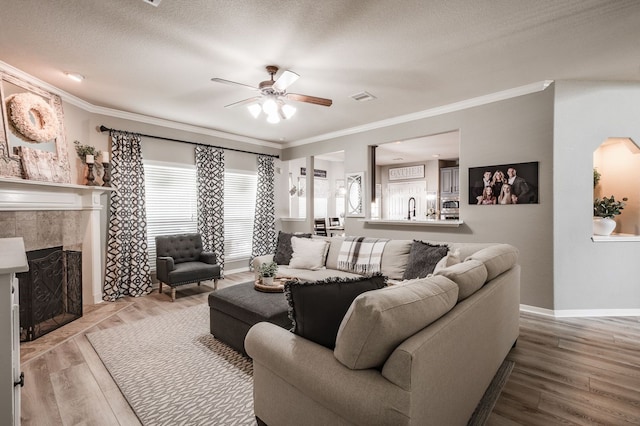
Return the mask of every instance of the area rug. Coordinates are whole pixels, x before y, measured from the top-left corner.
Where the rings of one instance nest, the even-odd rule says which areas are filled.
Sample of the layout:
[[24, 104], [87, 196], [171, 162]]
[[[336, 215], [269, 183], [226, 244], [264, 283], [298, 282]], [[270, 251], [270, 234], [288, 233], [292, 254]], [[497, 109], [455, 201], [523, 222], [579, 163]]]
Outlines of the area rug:
[[[171, 313], [148, 318], [131, 324], [112, 328], [86, 335], [140, 420], [146, 426], [183, 425], [255, 425], [252, 394], [252, 362], [224, 344], [213, 338], [209, 331], [209, 307], [204, 304]], [[513, 367], [513, 362], [505, 360], [470, 420], [469, 425], [482, 425], [486, 422]]]
[[252, 362], [229, 347], [213, 338], [209, 330], [209, 308], [204, 304], [149, 318], [128, 325], [120, 326], [89, 334], [88, 338], [141, 422], [146, 426], [175, 425], [255, 425], [252, 392]]

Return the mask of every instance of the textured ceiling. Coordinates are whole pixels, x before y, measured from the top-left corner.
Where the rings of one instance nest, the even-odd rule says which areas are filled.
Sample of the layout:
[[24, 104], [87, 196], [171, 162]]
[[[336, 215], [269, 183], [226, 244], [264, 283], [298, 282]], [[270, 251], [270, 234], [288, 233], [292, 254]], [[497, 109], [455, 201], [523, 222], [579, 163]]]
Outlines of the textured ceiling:
[[[304, 0], [262, 1], [232, 0], [165, 0], [156, 8], [139, 0], [0, 0], [0, 60], [97, 106], [112, 108], [274, 142], [294, 142], [544, 80], [571, 79], [640, 81], [640, 0], [551, 0], [458, 0], [436, 1], [420, 0], [384, 1]], [[268, 77], [263, 68], [270, 63], [294, 71], [302, 76], [289, 91], [333, 99], [331, 108], [297, 103], [298, 113], [290, 120], [276, 125], [253, 119], [244, 108], [227, 109], [223, 106], [250, 97], [252, 92], [240, 88], [210, 82], [214, 76], [255, 86]], [[378, 97], [374, 101], [356, 102], [349, 96], [365, 90]], [[80, 85], [68, 80], [62, 71], [75, 71], [87, 77]]]

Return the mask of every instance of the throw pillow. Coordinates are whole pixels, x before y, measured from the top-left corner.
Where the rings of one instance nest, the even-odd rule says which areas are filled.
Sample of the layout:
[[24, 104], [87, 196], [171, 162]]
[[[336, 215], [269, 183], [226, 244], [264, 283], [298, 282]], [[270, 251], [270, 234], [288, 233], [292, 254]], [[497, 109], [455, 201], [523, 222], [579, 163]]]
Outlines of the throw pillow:
[[403, 275], [404, 280], [409, 279], [422, 278], [426, 277], [434, 271], [436, 265], [442, 258], [446, 256], [449, 249], [447, 245], [434, 245], [420, 241], [414, 240], [410, 250], [408, 263]]
[[451, 310], [457, 302], [458, 286], [450, 280], [440, 275], [413, 281], [405, 285], [388, 287], [379, 291], [365, 293], [357, 297], [351, 305], [339, 327], [334, 353], [337, 360], [351, 369], [362, 369], [381, 367], [398, 345], [406, 339], [426, 327]]
[[460, 249], [452, 250], [450, 249], [445, 257], [442, 258], [435, 266], [433, 274], [438, 274], [439, 271], [450, 266], [452, 266], [461, 262], [460, 255]]
[[288, 265], [290, 261], [293, 251], [291, 243], [291, 238], [294, 236], [301, 238], [311, 238], [311, 233], [301, 234], [297, 234], [287, 233], [280, 231], [278, 235], [278, 238], [276, 246], [276, 251], [273, 260], [279, 265]]
[[329, 244], [327, 241], [317, 239], [301, 238], [295, 236], [291, 238], [291, 242], [293, 251], [289, 264], [289, 268], [316, 270], [323, 269], [325, 266], [325, 262]]
[[329, 278], [325, 280], [314, 282], [298, 282], [292, 281], [285, 284], [285, 295], [289, 304], [289, 316], [293, 324], [292, 332], [314, 342], [331, 349], [335, 347], [336, 337], [341, 323], [345, 314], [356, 297], [365, 292], [382, 288], [386, 286], [386, 277], [378, 274], [369, 277], [347, 278]]
[[433, 275], [441, 275], [448, 278], [457, 284], [459, 289], [457, 302], [464, 300], [482, 287], [486, 281], [488, 273], [486, 267], [482, 262], [475, 260], [467, 260], [467, 261], [450, 266], [436, 271]]

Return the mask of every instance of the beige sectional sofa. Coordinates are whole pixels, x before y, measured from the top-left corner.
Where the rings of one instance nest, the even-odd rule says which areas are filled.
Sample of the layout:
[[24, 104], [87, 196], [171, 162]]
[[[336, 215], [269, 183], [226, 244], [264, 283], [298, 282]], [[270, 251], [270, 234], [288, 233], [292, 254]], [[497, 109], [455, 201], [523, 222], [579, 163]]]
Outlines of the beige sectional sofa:
[[[407, 262], [412, 241], [391, 240], [385, 247], [381, 263], [382, 273], [397, 281], [395, 285], [361, 294], [352, 303], [340, 326], [333, 351], [270, 323], [258, 323], [250, 329], [245, 341], [246, 350], [254, 363], [254, 408], [256, 417], [268, 425], [465, 425], [496, 372], [518, 337], [520, 277], [516, 248], [506, 244], [451, 243], [449, 253], [457, 253], [458, 263], [444, 261], [431, 277], [402, 282], [403, 264]], [[280, 267], [279, 275], [299, 277], [304, 280], [314, 280], [334, 276], [350, 276], [333, 268], [341, 240], [332, 237], [325, 269], [314, 271]], [[256, 263], [270, 259], [262, 256]]]

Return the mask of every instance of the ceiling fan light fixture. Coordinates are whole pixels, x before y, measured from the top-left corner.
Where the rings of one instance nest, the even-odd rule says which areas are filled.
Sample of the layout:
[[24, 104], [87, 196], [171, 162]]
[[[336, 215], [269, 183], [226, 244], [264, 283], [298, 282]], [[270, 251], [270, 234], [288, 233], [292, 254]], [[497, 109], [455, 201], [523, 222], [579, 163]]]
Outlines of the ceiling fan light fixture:
[[253, 104], [252, 104], [247, 107], [250, 113], [253, 117], [257, 119], [260, 114], [261, 114], [262, 110], [261, 104], [255, 103]]
[[270, 114], [268, 114], [267, 118], [267, 122], [271, 123], [272, 124], [278, 124], [280, 121], [280, 116], [279, 118], [277, 111], [276, 113]]
[[281, 106], [281, 110], [285, 118], [285, 119], [289, 119], [295, 114], [297, 110], [294, 106], [285, 103]]
[[278, 111], [278, 106], [276, 102], [272, 97], [267, 98], [262, 105], [262, 108], [265, 113], [266, 114], [270, 116], [272, 115], [276, 115]]

